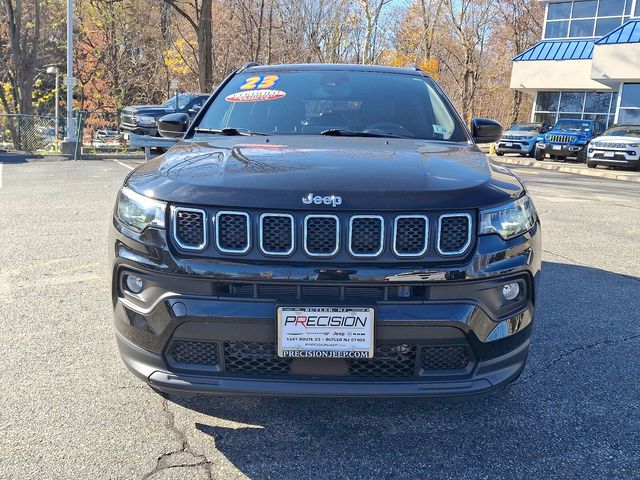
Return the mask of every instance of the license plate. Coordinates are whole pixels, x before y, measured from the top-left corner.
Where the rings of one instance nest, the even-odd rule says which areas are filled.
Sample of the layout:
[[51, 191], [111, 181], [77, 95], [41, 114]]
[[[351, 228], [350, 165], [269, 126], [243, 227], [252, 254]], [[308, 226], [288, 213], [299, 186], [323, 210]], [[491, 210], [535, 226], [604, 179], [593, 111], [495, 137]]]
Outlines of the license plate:
[[561, 146], [559, 145], [553, 145], [552, 148], [554, 150], [561, 150]]
[[512, 147], [513, 145], [513, 143], [511, 142], [506, 142], [505, 145], [507, 147]]
[[125, 141], [129, 141], [130, 137], [130, 134], [129, 133], [125, 133], [124, 132], [123, 137]]
[[279, 307], [277, 311], [277, 352], [279, 357], [286, 358], [372, 358], [374, 351], [374, 308], [344, 307]]
[[614, 158], [615, 154], [615, 152], [604, 152], [604, 157], [610, 158]]

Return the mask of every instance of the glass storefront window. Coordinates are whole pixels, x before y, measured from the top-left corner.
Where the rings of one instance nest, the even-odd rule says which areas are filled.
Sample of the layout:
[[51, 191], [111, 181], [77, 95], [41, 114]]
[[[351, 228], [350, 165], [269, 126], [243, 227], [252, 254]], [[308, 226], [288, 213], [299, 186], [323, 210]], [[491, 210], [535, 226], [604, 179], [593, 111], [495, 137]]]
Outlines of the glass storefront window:
[[613, 125], [616, 102], [616, 92], [586, 92], [537, 92], [533, 120], [553, 124], [560, 118], [589, 119], [598, 121], [605, 125]]
[[560, 96], [560, 92], [538, 92], [537, 97], [536, 104], [537, 106], [536, 111], [556, 111], [558, 108]]
[[585, 92], [562, 92], [561, 96], [560, 109], [559, 107], [560, 112], [577, 112], [582, 113], [584, 106]]
[[623, 85], [620, 107], [631, 107], [640, 108], [640, 83], [627, 83]]
[[618, 124], [627, 124], [640, 125], [640, 109], [623, 109], [621, 108], [619, 113]]
[[[618, 27], [629, 18], [629, 14], [634, 0], [577, 0], [565, 2], [553, 3], [548, 4], [544, 39], [561, 38], [582, 38], [601, 37]], [[638, 14], [640, 0], [636, 4], [636, 14]]]

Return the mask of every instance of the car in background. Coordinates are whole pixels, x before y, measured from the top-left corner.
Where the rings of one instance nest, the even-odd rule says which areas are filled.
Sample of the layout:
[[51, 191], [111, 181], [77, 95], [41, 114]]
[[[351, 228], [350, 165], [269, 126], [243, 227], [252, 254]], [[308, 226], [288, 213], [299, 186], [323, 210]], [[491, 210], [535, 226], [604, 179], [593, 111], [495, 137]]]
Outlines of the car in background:
[[170, 113], [186, 113], [193, 119], [209, 97], [207, 94], [195, 93], [183, 93], [171, 98], [161, 105], [148, 105], [130, 106], [123, 109], [121, 115], [120, 130], [126, 139], [132, 134], [142, 135], [159, 136], [156, 123], [159, 118]]
[[496, 144], [495, 152], [497, 156], [502, 156], [506, 153], [517, 153], [523, 156], [534, 156], [536, 142], [540, 134], [544, 133], [551, 127], [542, 123], [516, 123], [503, 133], [500, 139]]
[[121, 136], [119, 132], [115, 130], [99, 129], [95, 131], [92, 137], [92, 146], [96, 148], [115, 148], [120, 146], [121, 142]]
[[632, 167], [640, 172], [640, 125], [616, 125], [605, 131], [602, 136], [594, 138], [589, 145], [587, 156], [587, 166], [590, 168], [595, 168], [599, 165], [625, 167]]
[[549, 154], [552, 160], [565, 159], [569, 157], [573, 157], [577, 158], [578, 162], [585, 163], [587, 156], [587, 147], [591, 139], [602, 133], [605, 128], [605, 123], [593, 120], [564, 118], [558, 120], [551, 130], [538, 138], [534, 155], [536, 160], [541, 161]]

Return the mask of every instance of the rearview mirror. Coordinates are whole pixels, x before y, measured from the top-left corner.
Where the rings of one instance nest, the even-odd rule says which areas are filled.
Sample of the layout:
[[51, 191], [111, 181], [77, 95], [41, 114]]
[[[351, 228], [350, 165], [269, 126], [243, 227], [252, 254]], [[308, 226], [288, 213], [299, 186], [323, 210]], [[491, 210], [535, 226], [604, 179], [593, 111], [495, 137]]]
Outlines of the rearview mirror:
[[162, 116], [157, 123], [158, 131], [161, 136], [167, 138], [182, 138], [188, 129], [190, 122], [190, 118], [188, 114], [182, 113], [175, 113]]
[[497, 121], [485, 118], [475, 118], [471, 120], [471, 125], [472, 135], [476, 143], [493, 143], [501, 138], [503, 128]]

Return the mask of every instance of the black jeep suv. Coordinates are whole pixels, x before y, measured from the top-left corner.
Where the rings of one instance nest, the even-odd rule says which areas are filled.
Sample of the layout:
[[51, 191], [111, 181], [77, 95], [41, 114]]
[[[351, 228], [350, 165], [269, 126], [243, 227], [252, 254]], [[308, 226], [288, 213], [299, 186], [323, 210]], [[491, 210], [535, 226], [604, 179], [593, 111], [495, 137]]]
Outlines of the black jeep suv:
[[160, 132], [183, 139], [165, 154], [137, 168], [126, 179], [118, 195], [111, 229], [112, 297], [119, 349], [128, 369], [159, 391], [186, 394], [240, 394], [332, 396], [463, 396], [483, 394], [504, 386], [518, 377], [527, 359], [541, 259], [540, 221], [523, 185], [510, 171], [487, 160], [473, 142], [495, 142], [502, 130], [496, 122], [474, 118], [470, 134], [440, 87], [421, 70], [349, 65], [289, 65], [285, 66], [248, 66], [235, 72], [221, 84], [192, 122], [183, 113], [166, 116], [159, 123]]

